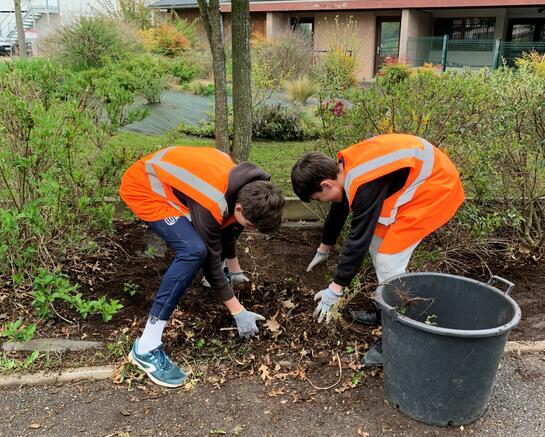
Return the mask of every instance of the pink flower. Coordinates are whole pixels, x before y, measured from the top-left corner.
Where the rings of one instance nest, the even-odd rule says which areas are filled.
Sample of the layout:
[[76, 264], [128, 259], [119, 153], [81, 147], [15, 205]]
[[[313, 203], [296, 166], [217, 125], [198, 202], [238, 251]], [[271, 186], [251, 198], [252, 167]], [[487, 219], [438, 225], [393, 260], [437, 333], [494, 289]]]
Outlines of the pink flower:
[[345, 108], [343, 102], [339, 100], [340, 101], [337, 101], [332, 111], [334, 115], [338, 117], [343, 115], [344, 113]]

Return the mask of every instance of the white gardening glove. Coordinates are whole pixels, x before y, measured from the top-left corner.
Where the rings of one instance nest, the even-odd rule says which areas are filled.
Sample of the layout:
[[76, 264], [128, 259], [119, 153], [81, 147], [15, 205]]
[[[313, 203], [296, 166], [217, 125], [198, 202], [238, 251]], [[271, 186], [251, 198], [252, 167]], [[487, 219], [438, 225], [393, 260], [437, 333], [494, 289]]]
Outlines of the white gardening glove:
[[320, 264], [322, 264], [326, 263], [329, 257], [329, 252], [322, 252], [319, 250], [317, 250], [316, 254], [312, 260], [307, 267], [306, 272], [310, 272], [313, 268]]
[[238, 272], [230, 272], [231, 281], [231, 285], [234, 287], [239, 285], [243, 285], [250, 282], [250, 280], [245, 275], [242, 271]]
[[320, 300], [313, 314], [315, 318], [318, 317], [318, 323], [321, 323], [326, 316], [326, 324], [330, 321], [332, 313], [332, 307], [338, 303], [342, 296], [342, 292], [338, 293], [334, 291], [329, 287], [316, 293], [314, 297], [314, 301]]

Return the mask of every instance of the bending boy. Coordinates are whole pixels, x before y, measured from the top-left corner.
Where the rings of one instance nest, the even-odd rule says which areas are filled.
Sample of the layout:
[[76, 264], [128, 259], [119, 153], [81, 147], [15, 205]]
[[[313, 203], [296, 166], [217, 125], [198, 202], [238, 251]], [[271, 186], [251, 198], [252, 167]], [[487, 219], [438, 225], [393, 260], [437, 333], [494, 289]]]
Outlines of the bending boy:
[[120, 195], [131, 210], [175, 250], [175, 258], [164, 276], [151, 309], [149, 318], [142, 336], [135, 341], [128, 359], [143, 370], [155, 383], [168, 387], [177, 387], [183, 384], [186, 374], [166, 355], [161, 340], [164, 327], [183, 294], [201, 268], [206, 278], [218, 296], [233, 316], [241, 337], [252, 336], [259, 332], [255, 321], [266, 320], [263, 316], [246, 310], [235, 296], [224, 272], [223, 263], [225, 258], [233, 282], [248, 282], [241, 269], [235, 251], [236, 240], [245, 227], [254, 227], [264, 233], [274, 232], [280, 226], [284, 201], [281, 190], [270, 182], [270, 176], [258, 167], [250, 163], [235, 165], [228, 155], [214, 148], [203, 148], [175, 146], [157, 151], [139, 160], [124, 174], [120, 189]]
[[[367, 251], [371, 256], [379, 283], [406, 272], [407, 265], [414, 250], [421, 240], [451, 219], [464, 200], [464, 192], [458, 172], [447, 156], [424, 139], [412, 135], [396, 134], [385, 134], [363, 141], [339, 152], [337, 161], [318, 152], [307, 153], [293, 167], [291, 176], [294, 191], [304, 201], [316, 200], [333, 203], [324, 224], [322, 242], [307, 269], [311, 270], [317, 265], [326, 262], [331, 249], [335, 244], [349, 213], [352, 213], [351, 229], [337, 267], [334, 279], [327, 288], [317, 293], [314, 298], [319, 302], [315, 312], [319, 322], [330, 319], [332, 307], [342, 298], [344, 288], [348, 287], [356, 274]], [[378, 343], [364, 355], [363, 363], [370, 366], [382, 364], [382, 345]], [[376, 324], [380, 321], [378, 312], [370, 313], [358, 310], [355, 315], [357, 321], [369, 324]]]

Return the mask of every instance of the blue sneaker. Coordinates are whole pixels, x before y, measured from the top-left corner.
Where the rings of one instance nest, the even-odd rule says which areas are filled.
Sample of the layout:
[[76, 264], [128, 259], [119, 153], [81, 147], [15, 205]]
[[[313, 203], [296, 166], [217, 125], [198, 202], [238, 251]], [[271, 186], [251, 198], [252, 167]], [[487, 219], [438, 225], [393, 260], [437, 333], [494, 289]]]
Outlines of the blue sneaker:
[[163, 344], [147, 353], [139, 354], [137, 352], [138, 338], [134, 343], [128, 358], [130, 362], [144, 371], [152, 381], [159, 385], [171, 388], [180, 387], [184, 383], [186, 376], [182, 369], [172, 362], [165, 352]]

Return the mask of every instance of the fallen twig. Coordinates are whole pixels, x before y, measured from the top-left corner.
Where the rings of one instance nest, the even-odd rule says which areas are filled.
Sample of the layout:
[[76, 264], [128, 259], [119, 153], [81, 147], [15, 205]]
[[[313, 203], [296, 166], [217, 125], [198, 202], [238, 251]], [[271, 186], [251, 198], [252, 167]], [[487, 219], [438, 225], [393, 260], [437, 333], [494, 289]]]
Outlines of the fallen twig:
[[311, 380], [309, 378], [305, 376], [305, 378], [314, 389], [321, 390], [327, 390], [332, 388], [339, 384], [342, 378], [342, 367], [339, 355], [337, 352], [336, 357], [338, 361], [339, 369], [339, 377], [336, 383], [333, 384], [327, 387], [319, 387], [313, 384]]
[[75, 324], [74, 322], [67, 319], [60, 315], [55, 308], [51, 302], [50, 305], [50, 306], [54, 312], [59, 318], [68, 323], [73, 325]]

